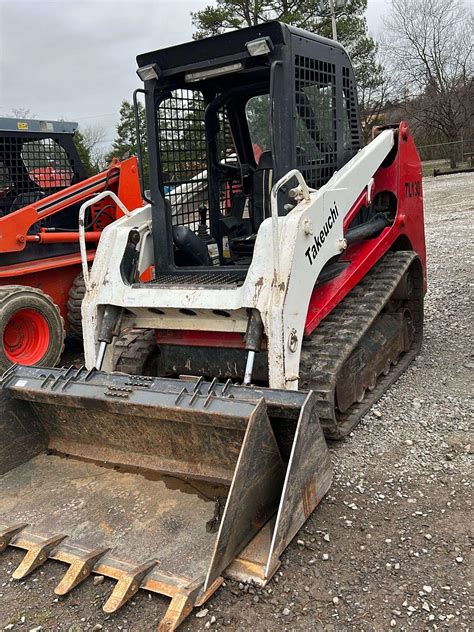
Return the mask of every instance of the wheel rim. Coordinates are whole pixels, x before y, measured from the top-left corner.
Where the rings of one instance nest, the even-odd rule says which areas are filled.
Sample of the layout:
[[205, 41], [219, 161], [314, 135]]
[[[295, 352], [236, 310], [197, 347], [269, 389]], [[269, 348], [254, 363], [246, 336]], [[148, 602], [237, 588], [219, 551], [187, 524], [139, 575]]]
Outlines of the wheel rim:
[[3, 336], [3, 346], [7, 357], [10, 362], [27, 365], [33, 365], [41, 361], [48, 349], [50, 342], [50, 332], [47, 320], [42, 314], [33, 309], [23, 309], [14, 313], [6, 325]]

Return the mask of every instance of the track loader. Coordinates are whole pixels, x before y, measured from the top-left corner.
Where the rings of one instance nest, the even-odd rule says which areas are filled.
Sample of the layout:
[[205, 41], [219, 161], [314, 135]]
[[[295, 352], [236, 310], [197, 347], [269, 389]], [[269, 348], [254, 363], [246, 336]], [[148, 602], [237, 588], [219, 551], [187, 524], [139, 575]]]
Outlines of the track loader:
[[159, 628], [170, 631], [218, 588], [224, 576], [265, 585], [278, 568], [280, 556], [323, 497], [331, 484], [331, 467], [326, 440], [345, 437], [416, 355], [422, 340], [425, 255], [420, 162], [407, 124], [376, 129], [373, 140], [363, 148], [354, 74], [346, 51], [337, 43], [280, 23], [273, 22], [141, 55], [137, 59], [146, 113], [150, 189], [148, 203], [104, 229], [91, 270], [83, 258], [86, 295], [82, 306], [86, 365], [80, 368], [11, 367], [2, 377], [0, 544], [28, 551], [13, 577], [23, 578], [51, 557], [70, 566], [55, 591], [63, 595], [96, 571], [118, 580], [103, 609], [113, 613], [141, 588], [168, 596], [172, 600]]
[[87, 242], [87, 258], [92, 262], [103, 227], [123, 214], [120, 205], [130, 210], [142, 204], [136, 157], [121, 161], [115, 160], [104, 172], [88, 177], [74, 142], [78, 124], [74, 122], [0, 118], [0, 372], [14, 364], [54, 366], [58, 363], [64, 350], [65, 337], [68, 332], [82, 338], [81, 302], [84, 293], [79, 246], [78, 215], [81, 204], [105, 190], [109, 193], [89, 208], [84, 231]]

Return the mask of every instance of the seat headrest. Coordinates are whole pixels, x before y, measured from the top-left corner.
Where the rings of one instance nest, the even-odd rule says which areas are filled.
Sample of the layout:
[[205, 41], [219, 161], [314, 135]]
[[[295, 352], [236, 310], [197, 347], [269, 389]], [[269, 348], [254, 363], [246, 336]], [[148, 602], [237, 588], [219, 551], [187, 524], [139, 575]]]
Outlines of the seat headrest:
[[273, 163], [272, 154], [270, 150], [269, 150], [262, 152], [262, 153], [259, 159], [257, 167], [258, 170], [267, 169], [273, 169]]

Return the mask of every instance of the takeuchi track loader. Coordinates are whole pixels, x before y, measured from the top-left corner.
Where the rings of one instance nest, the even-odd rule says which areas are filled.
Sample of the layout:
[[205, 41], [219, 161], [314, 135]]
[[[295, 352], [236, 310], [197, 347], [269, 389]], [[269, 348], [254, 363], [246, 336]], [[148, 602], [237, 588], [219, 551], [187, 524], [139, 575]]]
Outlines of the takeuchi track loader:
[[69, 565], [55, 592], [64, 595], [94, 571], [118, 580], [103, 609], [113, 613], [141, 588], [172, 598], [159, 630], [174, 630], [196, 605], [204, 603], [226, 577], [266, 584], [278, 568], [281, 554], [328, 490], [331, 482], [331, 466], [325, 439], [344, 437], [413, 359], [422, 341], [425, 256], [420, 162], [407, 124], [376, 129], [373, 140], [362, 148], [355, 79], [347, 53], [338, 43], [274, 22], [137, 56], [146, 111], [150, 189], [148, 203], [104, 229], [91, 270], [83, 258], [86, 295], [83, 304], [85, 367], [61, 369], [14, 366], [2, 376], [0, 463], [0, 549], [9, 545], [28, 551], [12, 577], [23, 578], [51, 557]]

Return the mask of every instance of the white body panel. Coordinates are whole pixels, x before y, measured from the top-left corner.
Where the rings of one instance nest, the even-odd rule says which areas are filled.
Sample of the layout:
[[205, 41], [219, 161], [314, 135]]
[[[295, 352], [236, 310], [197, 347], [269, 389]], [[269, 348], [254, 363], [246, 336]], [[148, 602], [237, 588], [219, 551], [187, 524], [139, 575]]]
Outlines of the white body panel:
[[[209, 287], [190, 288], [177, 286], [132, 288], [123, 282], [119, 269], [130, 228], [136, 228], [143, 234], [140, 246], [140, 272], [153, 263], [152, 241], [149, 237], [151, 212], [149, 204], [108, 226], [103, 232], [90, 275], [90, 286], [83, 303], [83, 324], [86, 364], [88, 368], [94, 366], [98, 345], [97, 338], [102, 305], [111, 304], [125, 307], [131, 314], [123, 317], [122, 326], [136, 326], [146, 328], [245, 332], [247, 324], [247, 308], [257, 308], [261, 314], [268, 342], [269, 368], [269, 383], [272, 388], [297, 389], [301, 346], [309, 302], [316, 280], [325, 264], [344, 247], [343, 221], [359, 195], [367, 186], [394, 144], [394, 132], [387, 129], [356, 155], [319, 190], [309, 192], [287, 216], [278, 217], [276, 211], [276, 193], [285, 178], [276, 183], [272, 191], [272, 217], [265, 220], [260, 227], [255, 244], [253, 259], [242, 287], [217, 288]], [[111, 370], [111, 349], [107, 350], [103, 369]], [[212, 310], [224, 310], [230, 313], [230, 317], [214, 314]], [[192, 309], [197, 315], [189, 316], [181, 313], [181, 309]], [[162, 310], [164, 315], [153, 313], [149, 308]], [[273, 243], [278, 244], [275, 253]]]

